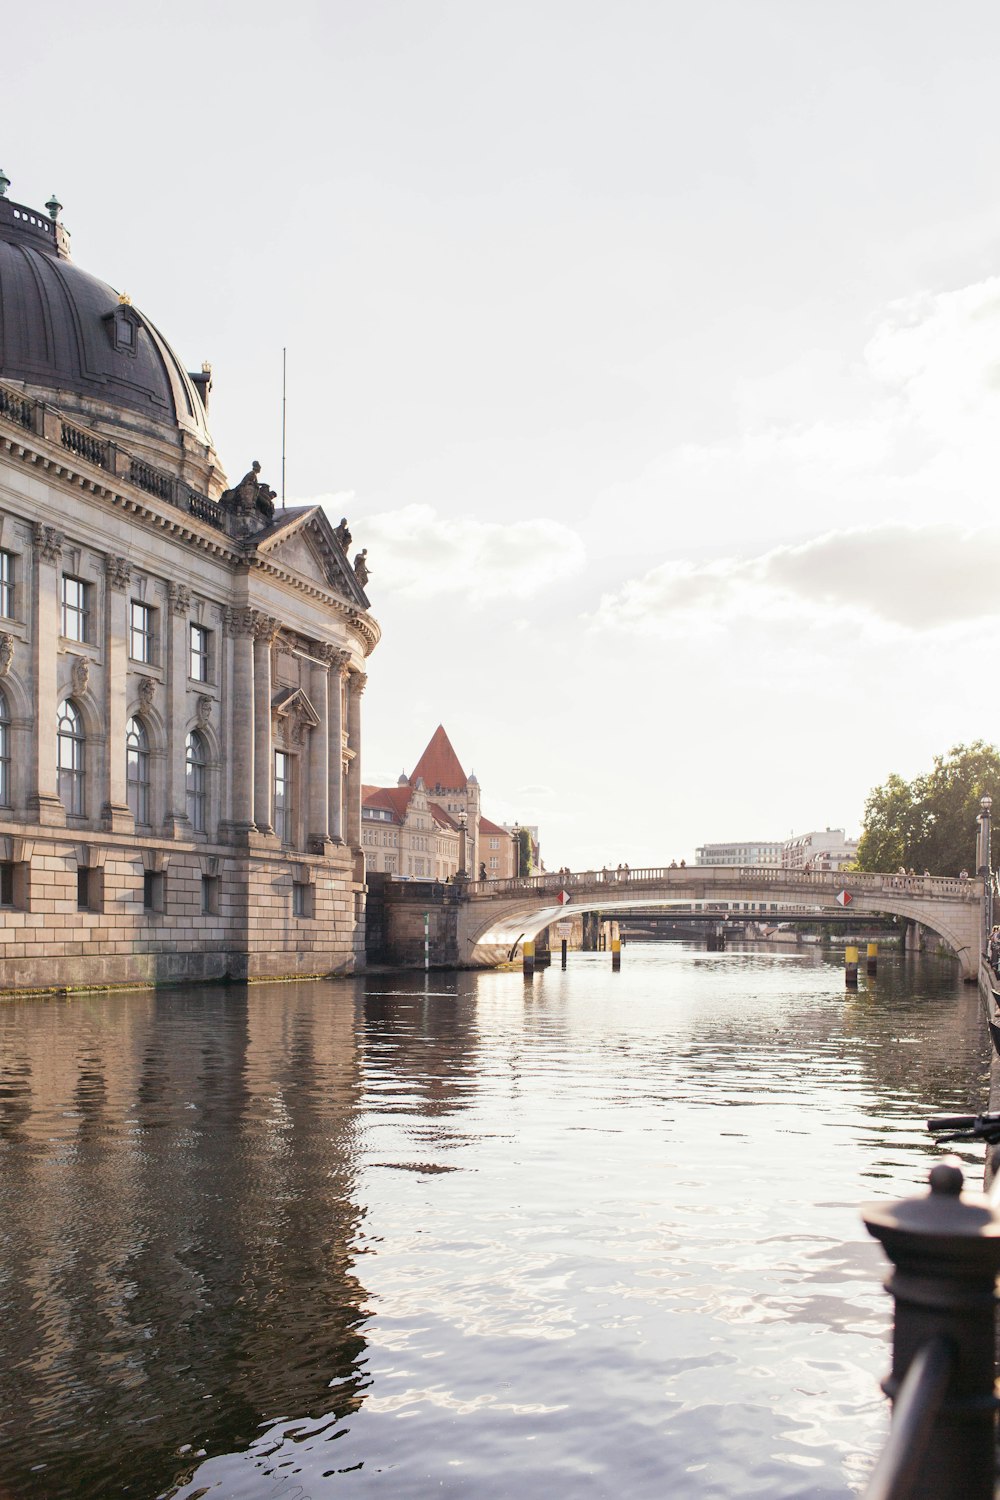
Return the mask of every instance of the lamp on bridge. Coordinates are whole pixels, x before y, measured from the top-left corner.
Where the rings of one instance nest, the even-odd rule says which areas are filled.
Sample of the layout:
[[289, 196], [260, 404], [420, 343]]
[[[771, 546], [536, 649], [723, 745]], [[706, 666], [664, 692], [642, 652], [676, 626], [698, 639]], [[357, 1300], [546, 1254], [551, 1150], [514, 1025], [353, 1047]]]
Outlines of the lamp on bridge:
[[511, 833], [513, 848], [513, 868], [512, 872], [515, 879], [521, 875], [521, 860], [520, 827], [516, 821]]
[[468, 828], [467, 812], [463, 811], [459, 815], [459, 851], [457, 879], [464, 880], [468, 878], [467, 862]]
[[979, 826], [977, 872], [984, 881], [984, 933], [988, 935], [992, 928], [993, 920], [992, 862], [991, 855], [991, 816], [992, 798], [985, 794], [980, 800], [981, 812], [977, 819]]

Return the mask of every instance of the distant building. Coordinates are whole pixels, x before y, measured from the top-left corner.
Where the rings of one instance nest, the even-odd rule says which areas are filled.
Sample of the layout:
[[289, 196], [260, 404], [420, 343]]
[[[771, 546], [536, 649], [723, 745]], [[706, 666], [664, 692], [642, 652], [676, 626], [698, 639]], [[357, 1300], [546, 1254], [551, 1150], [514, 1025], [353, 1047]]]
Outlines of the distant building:
[[833, 872], [855, 862], [859, 840], [846, 838], [844, 829], [828, 829], [798, 835], [789, 839], [782, 845], [781, 858], [782, 869]]
[[711, 843], [696, 848], [696, 865], [757, 867], [766, 866], [780, 867], [782, 860], [782, 842], [748, 841], [747, 842]]
[[[484, 865], [487, 878], [507, 878], [515, 872], [511, 831], [485, 818], [481, 812], [479, 783], [474, 773], [466, 775], [443, 726], [439, 725], [410, 775], [402, 774], [396, 788], [363, 787], [362, 805], [362, 844], [368, 870], [409, 878], [446, 880], [462, 869], [462, 835], [466, 839], [465, 868], [469, 878], [478, 878]], [[537, 845], [537, 830], [531, 832]]]

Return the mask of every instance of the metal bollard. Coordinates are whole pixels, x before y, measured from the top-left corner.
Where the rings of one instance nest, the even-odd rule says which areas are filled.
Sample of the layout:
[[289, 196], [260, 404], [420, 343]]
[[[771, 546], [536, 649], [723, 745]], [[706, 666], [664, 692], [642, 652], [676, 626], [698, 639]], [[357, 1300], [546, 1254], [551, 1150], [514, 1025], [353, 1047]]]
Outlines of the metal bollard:
[[533, 940], [525, 940], [523, 944], [523, 976], [527, 980], [533, 979], [535, 968], [535, 945]]
[[845, 950], [845, 986], [852, 988], [857, 988], [858, 982], [858, 969], [859, 959], [857, 946], [848, 946]]
[[561, 966], [562, 970], [567, 970], [567, 950], [568, 948], [567, 941], [564, 937], [561, 941]]
[[878, 942], [867, 942], [866, 967], [866, 971], [869, 976], [877, 976]]
[[1000, 1266], [1000, 1221], [989, 1198], [978, 1192], [962, 1193], [963, 1173], [955, 1158], [931, 1169], [929, 1195], [892, 1203], [868, 1203], [861, 1211], [868, 1232], [881, 1242], [894, 1268], [886, 1284], [895, 1302], [892, 1372], [882, 1387], [893, 1402], [893, 1423], [887, 1445], [869, 1484], [865, 1500], [885, 1500], [903, 1492], [912, 1500], [993, 1500], [996, 1403], [994, 1392], [995, 1283]]
[[621, 942], [619, 938], [613, 938], [611, 943], [612, 959], [612, 972], [619, 972], [621, 967]]

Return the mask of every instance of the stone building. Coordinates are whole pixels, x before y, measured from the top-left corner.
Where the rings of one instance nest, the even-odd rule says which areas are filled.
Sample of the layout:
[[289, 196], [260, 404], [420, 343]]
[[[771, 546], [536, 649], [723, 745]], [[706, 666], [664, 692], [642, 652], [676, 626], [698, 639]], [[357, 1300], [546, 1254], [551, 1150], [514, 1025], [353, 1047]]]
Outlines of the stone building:
[[0, 178], [0, 989], [320, 974], [350, 969], [363, 950], [364, 864], [361, 848], [361, 709], [366, 659], [380, 638], [361, 581], [320, 507], [279, 509], [256, 464], [229, 489], [206, 424], [211, 369], [189, 374], [154, 325], [124, 297], [74, 265], [55, 199], [41, 212], [10, 201]]
[[364, 787], [361, 834], [369, 870], [408, 878], [446, 880], [464, 867], [470, 878], [476, 878], [485, 865], [487, 878], [505, 878], [514, 873], [512, 830], [491, 822], [482, 813], [479, 781], [473, 772], [467, 776], [443, 726], [439, 725], [410, 775], [402, 774], [395, 788]]
[[844, 830], [827, 828], [791, 837], [782, 845], [781, 868], [821, 872], [835, 872], [854, 863], [857, 856], [858, 840], [847, 838]]

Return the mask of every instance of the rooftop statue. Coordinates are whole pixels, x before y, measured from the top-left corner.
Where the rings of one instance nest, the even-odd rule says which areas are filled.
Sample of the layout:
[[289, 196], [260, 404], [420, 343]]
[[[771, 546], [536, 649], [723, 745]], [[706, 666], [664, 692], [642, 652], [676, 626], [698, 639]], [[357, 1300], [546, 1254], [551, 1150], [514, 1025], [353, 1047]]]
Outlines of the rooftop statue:
[[261, 529], [261, 525], [271, 521], [274, 515], [276, 492], [258, 478], [261, 467], [260, 462], [254, 459], [250, 469], [234, 487], [224, 492], [220, 498], [220, 505], [243, 519], [242, 530], [246, 533]]
[[363, 589], [366, 586], [369, 578], [369, 571], [366, 560], [367, 556], [367, 547], [355, 556], [354, 566], [354, 570], [357, 580]]
[[346, 554], [351, 544], [352, 538], [345, 516], [334, 530], [334, 534], [338, 543]]

